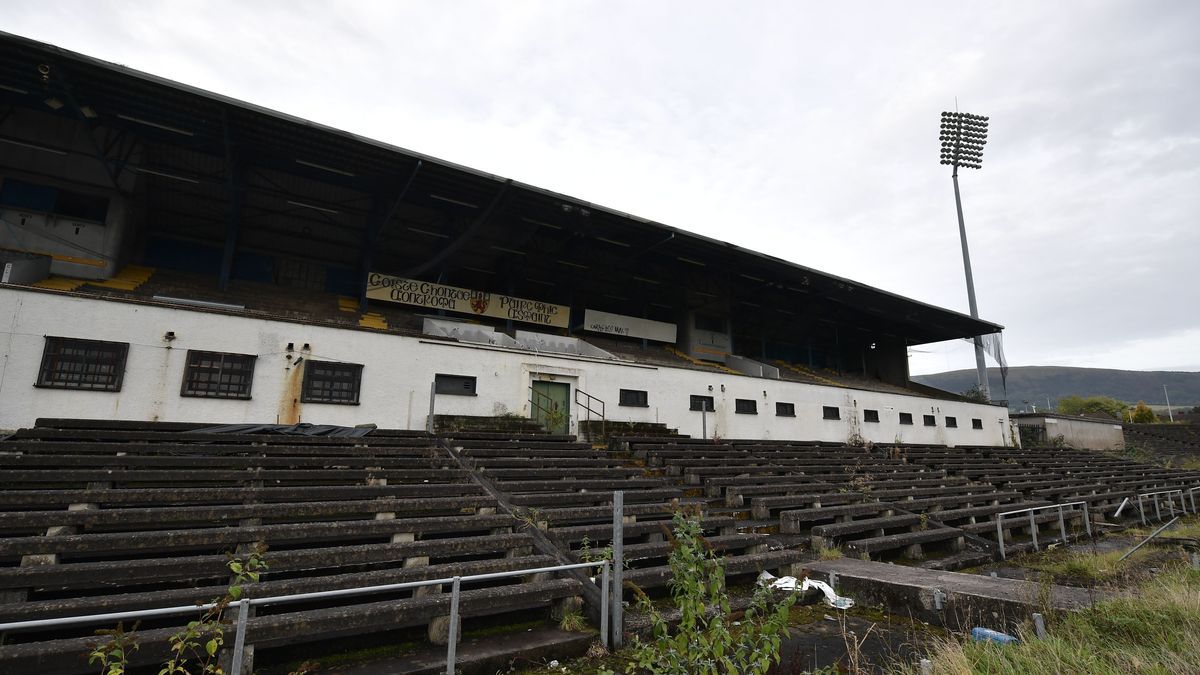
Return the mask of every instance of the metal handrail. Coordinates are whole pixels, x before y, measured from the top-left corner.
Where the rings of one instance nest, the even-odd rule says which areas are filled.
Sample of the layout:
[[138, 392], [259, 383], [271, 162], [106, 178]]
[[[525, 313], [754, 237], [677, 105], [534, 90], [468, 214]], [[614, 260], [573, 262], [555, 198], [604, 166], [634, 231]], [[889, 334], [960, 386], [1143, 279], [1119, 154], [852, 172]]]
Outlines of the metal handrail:
[[[1161, 522], [1163, 519], [1159, 502], [1159, 495], [1170, 495], [1179, 494], [1180, 505], [1184, 515], [1188, 514], [1184, 491], [1183, 487], [1174, 489], [1162, 490], [1137, 494], [1137, 500], [1140, 520], [1142, 525], [1147, 525], [1146, 516], [1143, 508], [1142, 497], [1153, 497], [1156, 515], [1156, 519]], [[1170, 511], [1171, 517], [1175, 515], [1174, 501], [1168, 498], [1166, 502]], [[1193, 513], [1195, 513], [1194, 498], [1193, 493]]]
[[[237, 600], [228, 603], [227, 607], [238, 607], [238, 613], [232, 662], [236, 669], [232, 672], [241, 672], [249, 607], [256, 606], [360, 595], [438, 585], [452, 584], [451, 608], [447, 652], [447, 674], [454, 673], [458, 635], [460, 583], [490, 580], [511, 577], [597, 567], [601, 567], [601, 641], [607, 649], [609, 641], [609, 588], [611, 561], [588, 562], [409, 582]], [[175, 615], [208, 610], [216, 607], [218, 603], [207, 603], [200, 605], [192, 605], [108, 613], [0, 623], [0, 632], [28, 630], [78, 624], [101, 623], [138, 618]]]
[[1084, 501], [1069, 502], [1028, 508], [998, 513], [996, 517], [996, 529], [1001, 559], [1006, 559], [1006, 552], [1004, 544], [1004, 534], [1002, 523], [1005, 516], [1029, 513], [1029, 521], [1032, 540], [1035, 550], [1040, 550], [1037, 535], [1038, 530], [1035, 512], [1044, 510], [1057, 509], [1061, 535], [1064, 543], [1069, 540], [1065, 524], [1064, 507], [1077, 506], [1082, 506], [1085, 526], [1088, 537], [1092, 536], [1090, 524], [1090, 513], [1088, 504]]
[[[590, 423], [592, 414], [597, 414], [601, 422], [602, 431], [602, 435], [604, 435], [606, 423], [606, 405], [603, 400], [589, 394], [579, 388], [575, 388], [574, 393], [575, 404], [581, 407], [587, 412], [586, 421]], [[598, 412], [591, 407], [593, 401], [598, 402], [600, 408]], [[580, 400], [581, 395], [585, 398], [584, 402]]]

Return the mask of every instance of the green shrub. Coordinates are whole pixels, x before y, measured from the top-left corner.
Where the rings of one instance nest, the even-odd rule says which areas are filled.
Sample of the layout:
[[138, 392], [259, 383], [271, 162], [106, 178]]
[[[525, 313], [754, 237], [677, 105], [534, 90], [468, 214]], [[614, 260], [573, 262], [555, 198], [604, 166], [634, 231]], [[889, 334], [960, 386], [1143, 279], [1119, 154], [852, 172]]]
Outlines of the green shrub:
[[773, 662], [778, 663], [780, 647], [788, 629], [789, 609], [795, 601], [795, 594], [789, 593], [784, 598], [776, 598], [774, 590], [765, 585], [757, 584], [751, 603], [739, 621], [734, 621], [726, 588], [723, 560], [715, 556], [702, 536], [699, 522], [676, 512], [673, 523], [675, 541], [668, 563], [672, 571], [671, 596], [681, 615], [679, 625], [673, 629], [646, 595], [639, 590], [639, 608], [651, 618], [652, 638], [646, 641], [635, 640], [627, 672], [644, 671], [659, 675], [696, 675], [765, 674]]

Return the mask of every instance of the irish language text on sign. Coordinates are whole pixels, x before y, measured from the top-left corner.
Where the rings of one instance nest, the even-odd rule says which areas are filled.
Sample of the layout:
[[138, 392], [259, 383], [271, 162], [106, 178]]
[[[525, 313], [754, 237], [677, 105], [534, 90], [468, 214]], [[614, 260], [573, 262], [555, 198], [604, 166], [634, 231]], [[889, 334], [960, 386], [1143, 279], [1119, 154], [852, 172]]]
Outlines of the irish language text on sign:
[[519, 298], [375, 273], [371, 273], [368, 278], [367, 294], [368, 298], [458, 313], [478, 315], [562, 328], [567, 327], [569, 322], [569, 307], [540, 301]]

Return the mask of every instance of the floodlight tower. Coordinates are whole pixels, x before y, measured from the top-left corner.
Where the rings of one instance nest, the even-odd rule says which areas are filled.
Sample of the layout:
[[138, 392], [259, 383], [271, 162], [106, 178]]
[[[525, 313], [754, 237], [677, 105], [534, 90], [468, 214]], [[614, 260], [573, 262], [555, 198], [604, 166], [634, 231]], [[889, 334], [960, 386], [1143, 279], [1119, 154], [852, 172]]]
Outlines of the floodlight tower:
[[[989, 117], [959, 112], [942, 112], [939, 138], [941, 142], [940, 164], [953, 166], [952, 174], [968, 296], [970, 313], [973, 318], [979, 319], [958, 181], [959, 166], [981, 170], [983, 147], [986, 143], [988, 122]], [[978, 383], [981, 393], [990, 400], [990, 389], [984, 356], [984, 351], [981, 336], [974, 336]]]

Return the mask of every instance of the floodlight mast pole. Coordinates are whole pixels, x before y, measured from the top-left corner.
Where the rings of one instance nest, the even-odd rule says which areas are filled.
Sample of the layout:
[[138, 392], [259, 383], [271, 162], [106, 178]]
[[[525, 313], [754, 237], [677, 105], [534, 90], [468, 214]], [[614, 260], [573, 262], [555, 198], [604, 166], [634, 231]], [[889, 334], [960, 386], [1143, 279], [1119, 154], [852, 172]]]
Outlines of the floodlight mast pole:
[[[958, 176], [958, 165], [955, 163], [952, 175], [960, 235], [970, 314], [975, 319], [979, 318], [975, 293], [968, 245], [962, 208]], [[980, 336], [973, 337], [977, 374], [977, 380], [981, 393], [990, 400], [990, 385], [987, 372], [982, 341]]]
[[[970, 312], [972, 318], [979, 319], [976, 299], [958, 177], [959, 165], [980, 170], [982, 159], [982, 149], [986, 139], [988, 118], [972, 114], [942, 112], [941, 138], [941, 163], [952, 165], [952, 176]], [[975, 336], [973, 340], [975, 351], [978, 387], [983, 396], [990, 400], [990, 388], [981, 336]]]

